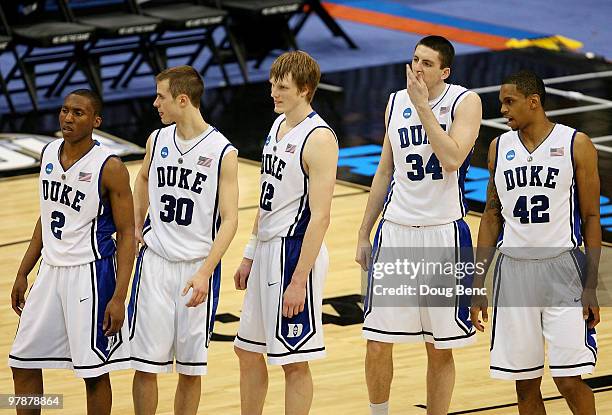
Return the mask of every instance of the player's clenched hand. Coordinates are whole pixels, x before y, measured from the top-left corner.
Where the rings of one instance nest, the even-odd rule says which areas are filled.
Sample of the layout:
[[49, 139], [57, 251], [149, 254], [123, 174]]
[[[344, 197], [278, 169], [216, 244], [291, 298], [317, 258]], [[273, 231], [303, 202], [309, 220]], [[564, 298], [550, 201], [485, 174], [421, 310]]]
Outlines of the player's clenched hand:
[[249, 276], [251, 269], [253, 261], [252, 259], [244, 258], [236, 271], [234, 275], [235, 288], [238, 290], [245, 290], [247, 286], [247, 280]]
[[24, 306], [25, 306], [25, 294], [27, 290], [28, 285], [27, 278], [23, 276], [17, 276], [14, 283], [11, 294], [11, 304], [14, 311], [20, 316]]
[[361, 237], [358, 241], [357, 248], [355, 256], [355, 260], [361, 267], [363, 271], [368, 271], [370, 268], [370, 263], [372, 248], [372, 246], [369, 239], [361, 239]]
[[[481, 323], [488, 322], [488, 301], [486, 296], [482, 295], [473, 295], [471, 301], [470, 314], [470, 318], [475, 328], [479, 331], [484, 332], [485, 326]], [[480, 319], [480, 313], [482, 313], [482, 322]]]
[[124, 321], [125, 313], [125, 302], [117, 298], [113, 297], [107, 305], [104, 316], [103, 325], [103, 329], [105, 333], [105, 336], [109, 337], [114, 335], [120, 331]]
[[594, 328], [600, 321], [600, 310], [596, 294], [596, 290], [592, 289], [584, 289], [581, 300], [582, 300], [583, 312], [583, 318], [587, 321], [587, 325], [589, 329]]
[[209, 289], [210, 276], [206, 276], [200, 273], [196, 273], [187, 283], [182, 292], [182, 296], [186, 296], [190, 288], [192, 289], [192, 295], [190, 299], [186, 304], [187, 307], [195, 307], [199, 305], [205, 301], [208, 295]]
[[283, 304], [282, 313], [284, 317], [290, 318], [296, 315], [304, 310], [304, 307], [306, 295], [306, 283], [299, 283], [294, 280], [288, 286], [283, 296]]
[[412, 70], [410, 64], [407, 64], [406, 67], [407, 87], [408, 94], [411, 100], [415, 105], [422, 104], [424, 105], [428, 103], [429, 98], [429, 94], [427, 86], [421, 74], [418, 74]]

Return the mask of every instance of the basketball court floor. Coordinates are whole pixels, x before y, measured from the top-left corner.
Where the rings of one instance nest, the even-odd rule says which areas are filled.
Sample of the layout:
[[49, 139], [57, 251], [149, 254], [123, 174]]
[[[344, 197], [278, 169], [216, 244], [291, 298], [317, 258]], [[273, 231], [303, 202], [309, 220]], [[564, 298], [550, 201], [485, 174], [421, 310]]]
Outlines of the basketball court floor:
[[[332, 221], [326, 239], [330, 255], [330, 267], [324, 295], [324, 315], [327, 358], [312, 363], [315, 392], [312, 414], [369, 414], [364, 374], [365, 341], [361, 337], [362, 305], [361, 271], [353, 259], [357, 233], [380, 152], [384, 130], [383, 113], [389, 93], [405, 86], [405, 68], [402, 63], [325, 73], [313, 106], [334, 128], [339, 137], [341, 147], [336, 190], [332, 208]], [[549, 96], [547, 106], [551, 119], [577, 128], [591, 136], [598, 149], [601, 184], [601, 209], [604, 240], [612, 243], [612, 65], [602, 60], [592, 60], [576, 55], [529, 49], [477, 53], [457, 56], [451, 81], [476, 90], [483, 99], [483, 121], [466, 184], [466, 193], [472, 212], [467, 218], [475, 240], [487, 184], [486, 150], [490, 141], [504, 131], [497, 100], [498, 85], [504, 76], [520, 68], [534, 69], [546, 79]], [[241, 259], [243, 247], [249, 237], [259, 198], [258, 162], [262, 145], [274, 117], [267, 82], [208, 91], [203, 109], [206, 118], [234, 142], [240, 151], [240, 220], [238, 232], [223, 262], [222, 287], [215, 332], [209, 355], [209, 373], [204, 379], [200, 413], [239, 414], [239, 380], [238, 363], [232, 348], [232, 340], [237, 330], [243, 293], [234, 290], [232, 276]], [[39, 210], [35, 167], [2, 174], [0, 181], [0, 271], [0, 291], [5, 302], [0, 304], [0, 357], [8, 354], [19, 319], [10, 308], [10, 292], [16, 270], [29, 241]], [[517, 414], [514, 383], [489, 379], [489, 332], [478, 334], [476, 345], [455, 351], [457, 374], [450, 414]], [[395, 346], [394, 357], [395, 372], [391, 398], [391, 413], [424, 414], [426, 357], [423, 344]], [[148, 133], [161, 125], [150, 98], [118, 101], [107, 105], [102, 130], [143, 147]], [[595, 392], [598, 414], [612, 413], [612, 314], [609, 296], [603, 295], [602, 321], [598, 327], [599, 358], [595, 373], [586, 380]], [[45, 373], [45, 393], [64, 393], [64, 408], [57, 413], [80, 414], [85, 412], [84, 384], [69, 371], [51, 370]], [[52, 135], [57, 129], [57, 112], [51, 111], [0, 119], [0, 132], [20, 132]], [[132, 414], [131, 391], [132, 371], [113, 373], [114, 414]], [[281, 368], [273, 367], [270, 371], [269, 391], [264, 414], [283, 414], [283, 376]], [[177, 375], [159, 375], [159, 414], [171, 414]], [[548, 414], [570, 414], [547, 372], [542, 387]], [[11, 374], [4, 358], [0, 358], [0, 394], [13, 392]], [[600, 273], [605, 278], [612, 274], [612, 249], [609, 244], [604, 249]], [[139, 156], [126, 157], [132, 180], [140, 165]]]

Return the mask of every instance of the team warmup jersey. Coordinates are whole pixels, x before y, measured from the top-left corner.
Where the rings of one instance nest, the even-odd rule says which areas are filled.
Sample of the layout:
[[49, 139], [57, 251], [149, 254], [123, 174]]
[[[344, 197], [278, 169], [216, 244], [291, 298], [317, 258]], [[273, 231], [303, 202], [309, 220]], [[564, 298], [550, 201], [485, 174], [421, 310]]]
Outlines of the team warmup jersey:
[[191, 147], [182, 151], [176, 143], [176, 126], [172, 125], [156, 131], [151, 148], [151, 164], [149, 168], [148, 192], [149, 196], [149, 213], [144, 223], [143, 234], [146, 245], [156, 253], [170, 261], [190, 261], [207, 257], [220, 225], [218, 181], [223, 157], [231, 151], [237, 151], [229, 141], [214, 127], [210, 126], [199, 136], [194, 139]]
[[[465, 160], [460, 169], [454, 172], [444, 171], [429, 142], [424, 128], [405, 88], [390, 95], [389, 103], [389, 117], [387, 131], [393, 154], [394, 171], [383, 212], [383, 218], [394, 223], [410, 226], [424, 226], [450, 223], [465, 216], [467, 212], [467, 206], [464, 199], [464, 181], [469, 165], [469, 155]], [[449, 133], [457, 107], [471, 91], [457, 85], [447, 84], [442, 94], [429, 104], [442, 129]]]
[[525, 147], [516, 131], [510, 131], [503, 134], [498, 138], [496, 163], [494, 177], [499, 198], [501, 202], [504, 221], [503, 231], [498, 244], [501, 251], [510, 256], [528, 259], [531, 251], [526, 249], [510, 249], [520, 247], [553, 248], [549, 254], [553, 256], [581, 245], [580, 221], [573, 160], [573, 143], [576, 130], [561, 124], [555, 124], [548, 137], [531, 153]]
[[302, 163], [302, 155], [307, 138], [317, 129], [324, 128], [334, 132], [328, 125], [314, 110], [303, 121], [288, 132], [279, 141], [278, 134], [281, 124], [285, 119], [285, 114], [281, 115], [275, 120], [265, 142], [262, 158], [260, 184], [261, 188], [258, 230], [258, 239], [268, 241], [275, 237], [304, 236], [310, 217], [309, 200], [309, 179]]
[[40, 190], [41, 221], [43, 242], [42, 257], [47, 264], [55, 266], [73, 266], [86, 264], [113, 255], [116, 249], [112, 235], [116, 232], [109, 201], [101, 198], [102, 170], [107, 160], [114, 156], [96, 141], [93, 147], [69, 168], [65, 171], [60, 162], [60, 153], [65, 141], [61, 138], [48, 144], [43, 151], [41, 159]]

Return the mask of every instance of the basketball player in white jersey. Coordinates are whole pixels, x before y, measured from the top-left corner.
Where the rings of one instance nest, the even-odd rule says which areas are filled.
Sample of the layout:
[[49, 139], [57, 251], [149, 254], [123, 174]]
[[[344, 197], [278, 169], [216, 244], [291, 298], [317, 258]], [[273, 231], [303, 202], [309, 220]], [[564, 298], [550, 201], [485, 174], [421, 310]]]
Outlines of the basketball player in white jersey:
[[310, 104], [320, 79], [320, 70], [316, 61], [303, 51], [293, 51], [282, 54], [273, 64], [270, 71], [271, 95], [274, 102], [274, 111], [280, 115], [273, 124], [264, 144], [261, 168], [261, 190], [260, 205], [253, 229], [253, 234], [245, 251], [243, 260], [234, 277], [237, 289], [246, 289], [239, 329], [234, 343], [240, 364], [241, 412], [245, 415], [262, 414], [269, 379], [263, 353], [267, 354], [268, 364], [282, 365], [285, 375], [285, 413], [295, 415], [308, 414], [313, 394], [313, 384], [308, 362], [325, 356], [322, 322], [322, 292], [328, 266], [328, 255], [323, 240], [330, 221], [330, 210], [337, 168], [338, 148], [335, 134], [327, 124], [312, 108]]
[[[109, 371], [130, 368], [127, 324], [123, 324], [125, 313], [125, 301], [133, 263], [134, 235], [133, 205], [128, 171], [120, 160], [92, 138], [92, 130], [100, 126], [102, 102], [96, 94], [88, 90], [76, 90], [67, 95], [60, 111], [59, 120], [63, 137], [46, 145], [41, 154], [40, 193], [41, 214], [36, 224], [32, 239], [19, 268], [11, 296], [13, 309], [20, 317], [19, 327], [9, 356], [9, 365], [12, 369], [16, 395], [43, 394], [42, 368], [70, 368], [85, 381], [87, 394], [87, 414], [110, 414], [112, 399]], [[42, 259], [37, 277], [26, 300], [27, 278], [42, 254]], [[41, 413], [39, 409], [22, 412], [17, 413]], [[117, 241], [111, 237], [116, 232]]]
[[[446, 83], [454, 55], [454, 48], [448, 40], [439, 36], [429, 36], [420, 40], [415, 49], [411, 64], [406, 66], [407, 88], [391, 94], [385, 113], [386, 131], [381, 159], [373, 181], [370, 194], [358, 236], [356, 259], [364, 271], [372, 269], [370, 234], [376, 220], [382, 214], [375, 240], [374, 254], [382, 249], [403, 248], [409, 256], [412, 248], [432, 247], [456, 249], [472, 247], [469, 229], [463, 218], [467, 211], [463, 196], [463, 183], [469, 164], [469, 157], [478, 134], [482, 111], [479, 96], [460, 86]], [[381, 306], [373, 300], [372, 275], [370, 271], [365, 308], [363, 335], [367, 339], [366, 376], [372, 414], [387, 414], [393, 370], [392, 351], [394, 343], [424, 341], [428, 357], [427, 384], [427, 414], [446, 414], [450, 403], [455, 375], [452, 348], [468, 344], [475, 338], [467, 307], [399, 306], [382, 305], [384, 298], [380, 295]]]
[[135, 204], [136, 238], [142, 245], [137, 262], [129, 309], [132, 365], [136, 371], [133, 383], [133, 397], [136, 414], [154, 414], [158, 404], [157, 373], [172, 372], [174, 359], [179, 378], [174, 401], [175, 414], [197, 414], [201, 391], [201, 375], [206, 374], [208, 347], [212, 333], [220, 286], [220, 261], [236, 232], [238, 207], [237, 150], [216, 128], [205, 121], [200, 111], [200, 103], [204, 90], [203, 82], [197, 71], [188, 65], [166, 69], [156, 76], [157, 96], [154, 104], [165, 127], [153, 132], [148, 139], [145, 159], [135, 182]]
[[[490, 175], [486, 207], [479, 227], [477, 261], [490, 263], [496, 244], [500, 252], [495, 269], [490, 373], [493, 378], [515, 380], [520, 414], [538, 415], [545, 414], [540, 388], [545, 360], [544, 344], [546, 343], [549, 367], [556, 385], [574, 414], [595, 415], [594, 394], [582, 380], [581, 375], [593, 372], [597, 356], [595, 328], [601, 318], [595, 294], [601, 239], [599, 200], [600, 186], [596, 150], [588, 136], [569, 127], [549, 121], [544, 111], [545, 89], [543, 81], [533, 72], [521, 71], [505, 78], [499, 94], [501, 112], [511, 130], [491, 141], [488, 160]], [[482, 311], [484, 322], [488, 321], [486, 298], [474, 298], [470, 316], [477, 330], [484, 331], [483, 322], [477, 319]], [[473, 287], [483, 287], [485, 274], [477, 273]], [[560, 287], [562, 296], [550, 303], [549, 296]], [[582, 265], [584, 256], [578, 248], [583, 242], [586, 247], [586, 269]], [[535, 300], [521, 304], [525, 297]]]

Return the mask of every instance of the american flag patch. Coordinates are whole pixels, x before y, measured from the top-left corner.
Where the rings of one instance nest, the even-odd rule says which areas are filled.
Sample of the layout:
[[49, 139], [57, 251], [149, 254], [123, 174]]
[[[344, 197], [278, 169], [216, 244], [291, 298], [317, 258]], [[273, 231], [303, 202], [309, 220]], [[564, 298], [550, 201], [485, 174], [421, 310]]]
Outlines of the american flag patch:
[[92, 178], [92, 173], [84, 172], [79, 172], [79, 174], [78, 181], [91, 182]]
[[286, 150], [285, 151], [289, 153], [295, 153], [295, 152], [297, 145], [287, 144]]
[[442, 115], [444, 115], [448, 113], [449, 111], [449, 107], [441, 107], [440, 110], [439, 114]]
[[551, 147], [550, 150], [550, 155], [551, 157], [560, 156], [564, 156], [564, 147], [554, 148]]
[[214, 159], [202, 156], [199, 156], [199, 158], [197, 164], [206, 167], [210, 167], [213, 160]]

